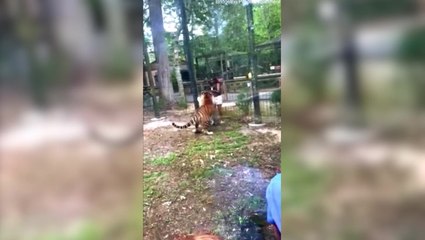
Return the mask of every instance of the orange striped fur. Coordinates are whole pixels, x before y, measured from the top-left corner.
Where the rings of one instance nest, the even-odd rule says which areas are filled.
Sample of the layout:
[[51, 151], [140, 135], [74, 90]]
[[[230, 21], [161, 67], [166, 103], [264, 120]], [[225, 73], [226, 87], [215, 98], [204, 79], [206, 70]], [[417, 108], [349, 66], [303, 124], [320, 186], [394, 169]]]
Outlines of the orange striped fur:
[[193, 125], [197, 128], [193, 131], [197, 133], [204, 132], [208, 134], [212, 134], [213, 133], [208, 131], [208, 127], [210, 126], [211, 119], [216, 109], [214, 104], [213, 103], [213, 97], [212, 93], [208, 91], [205, 91], [201, 93], [201, 105], [196, 111], [189, 122], [183, 126], [179, 126], [173, 122], [172, 125], [177, 128], [182, 129], [187, 128]]

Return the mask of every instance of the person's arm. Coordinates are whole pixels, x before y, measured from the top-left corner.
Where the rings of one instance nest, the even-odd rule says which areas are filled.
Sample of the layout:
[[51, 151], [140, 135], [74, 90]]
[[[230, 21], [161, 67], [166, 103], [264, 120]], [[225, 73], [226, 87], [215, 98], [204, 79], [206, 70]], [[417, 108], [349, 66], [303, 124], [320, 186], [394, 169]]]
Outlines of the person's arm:
[[270, 224], [274, 224], [275, 222], [273, 218], [272, 213], [274, 210], [272, 204], [272, 198], [273, 200], [272, 192], [270, 187], [268, 187], [266, 191], [267, 207], [267, 222]]
[[273, 177], [270, 183], [267, 188], [266, 192], [267, 208], [267, 219], [268, 223], [272, 224], [276, 224], [280, 232], [281, 216], [281, 174], [278, 174], [274, 177]]

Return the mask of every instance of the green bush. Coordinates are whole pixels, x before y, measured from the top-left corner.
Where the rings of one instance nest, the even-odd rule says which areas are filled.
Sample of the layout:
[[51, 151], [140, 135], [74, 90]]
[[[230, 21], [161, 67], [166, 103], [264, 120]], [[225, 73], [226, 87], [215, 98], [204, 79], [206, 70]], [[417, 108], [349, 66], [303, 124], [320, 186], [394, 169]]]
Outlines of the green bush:
[[271, 102], [276, 104], [280, 104], [281, 100], [281, 89], [280, 89], [273, 91], [271, 97]]
[[248, 115], [251, 101], [249, 97], [250, 97], [249, 92], [249, 88], [243, 88], [241, 92], [237, 95], [237, 98], [236, 105], [240, 111], [242, 111], [244, 115]]
[[281, 114], [281, 107], [280, 109], [281, 101], [281, 89], [279, 89], [274, 91], [273, 91], [271, 95], [271, 99], [270, 99], [275, 108], [277, 116], [280, 116]]

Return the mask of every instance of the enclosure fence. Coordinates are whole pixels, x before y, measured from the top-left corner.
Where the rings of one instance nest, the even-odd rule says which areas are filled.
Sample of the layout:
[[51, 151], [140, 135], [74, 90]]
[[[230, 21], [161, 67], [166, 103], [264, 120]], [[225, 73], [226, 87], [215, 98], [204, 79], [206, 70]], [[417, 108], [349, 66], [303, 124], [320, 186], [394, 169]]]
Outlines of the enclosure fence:
[[[231, 112], [236, 114], [249, 116], [253, 114], [253, 105], [251, 87], [251, 81], [245, 77], [236, 77], [233, 79], [224, 81], [223, 87], [224, 91], [223, 95], [223, 103], [222, 107], [225, 112]], [[273, 92], [280, 91], [280, 77], [281, 77], [280, 73], [274, 73], [272, 74], [262, 74], [257, 77], [257, 88], [259, 93], [260, 107], [261, 114], [263, 118], [280, 118], [280, 94], [279, 98], [273, 97]], [[192, 112], [193, 110], [193, 103], [192, 86], [190, 82], [184, 82], [183, 87], [184, 85], [185, 99], [189, 107], [185, 111]], [[152, 96], [144, 91], [144, 111], [153, 111], [152, 100]], [[197, 81], [197, 89], [198, 93], [204, 90], [209, 90], [211, 85], [206, 81]], [[175, 100], [179, 99], [179, 94], [175, 92]]]

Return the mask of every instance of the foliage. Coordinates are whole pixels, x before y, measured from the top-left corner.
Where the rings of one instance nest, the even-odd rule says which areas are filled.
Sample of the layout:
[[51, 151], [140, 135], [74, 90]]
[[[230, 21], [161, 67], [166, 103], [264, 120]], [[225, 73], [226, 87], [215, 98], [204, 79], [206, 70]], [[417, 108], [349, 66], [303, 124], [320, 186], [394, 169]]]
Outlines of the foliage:
[[239, 109], [244, 115], [248, 115], [251, 103], [249, 92], [249, 88], [243, 88], [239, 94], [238, 93], [237, 98], [236, 105]]
[[148, 203], [150, 199], [158, 194], [157, 188], [162, 180], [164, 180], [168, 177], [165, 173], [161, 172], [152, 172], [148, 173], [144, 173], [143, 176], [143, 196], [146, 201], [144, 203]]
[[281, 63], [281, 54], [280, 49], [278, 49], [270, 47], [271, 48], [262, 49], [261, 51], [257, 52], [257, 62], [259, 66], [263, 67], [263, 71], [267, 72], [270, 71], [270, 66], [274, 66], [282, 64]]
[[273, 0], [273, 2], [271, 3], [255, 5], [253, 10], [254, 16], [255, 42], [258, 44], [266, 41], [271, 40], [281, 35], [281, 17], [280, 0]]
[[214, 3], [217, 1], [213, 0], [206, 0], [200, 1], [193, 0], [189, 1], [186, 1], [189, 3], [185, 5], [189, 11], [188, 13], [188, 17], [190, 17], [190, 21], [189, 24], [193, 26], [196, 25], [202, 25], [208, 28], [212, 27], [212, 18], [214, 13], [213, 9], [219, 7]]
[[277, 116], [280, 116], [281, 114], [281, 107], [280, 109], [281, 101], [281, 89], [278, 89], [272, 92], [270, 101], [272, 102], [275, 108], [275, 110], [277, 114]]
[[193, 42], [192, 46], [197, 55], [201, 55], [210, 53], [215, 50], [213, 46], [214, 46], [214, 41], [215, 41], [213, 36], [205, 35], [201, 35], [203, 36], [196, 36], [193, 38]]
[[271, 101], [272, 103], [276, 103], [280, 104], [281, 100], [281, 89], [276, 89], [278, 90], [273, 91], [271, 95]]
[[229, 50], [242, 52], [246, 52], [247, 50], [248, 37], [246, 21], [246, 10], [242, 5], [236, 4], [234, 5], [228, 5], [224, 6], [223, 11], [221, 16], [225, 21], [225, 25], [223, 29], [222, 38], [221, 42], [226, 43], [223, 47], [225, 50]]
[[170, 153], [163, 157], [158, 157], [151, 160], [151, 163], [154, 165], [169, 165], [173, 163], [176, 158], [176, 154], [172, 153]]

